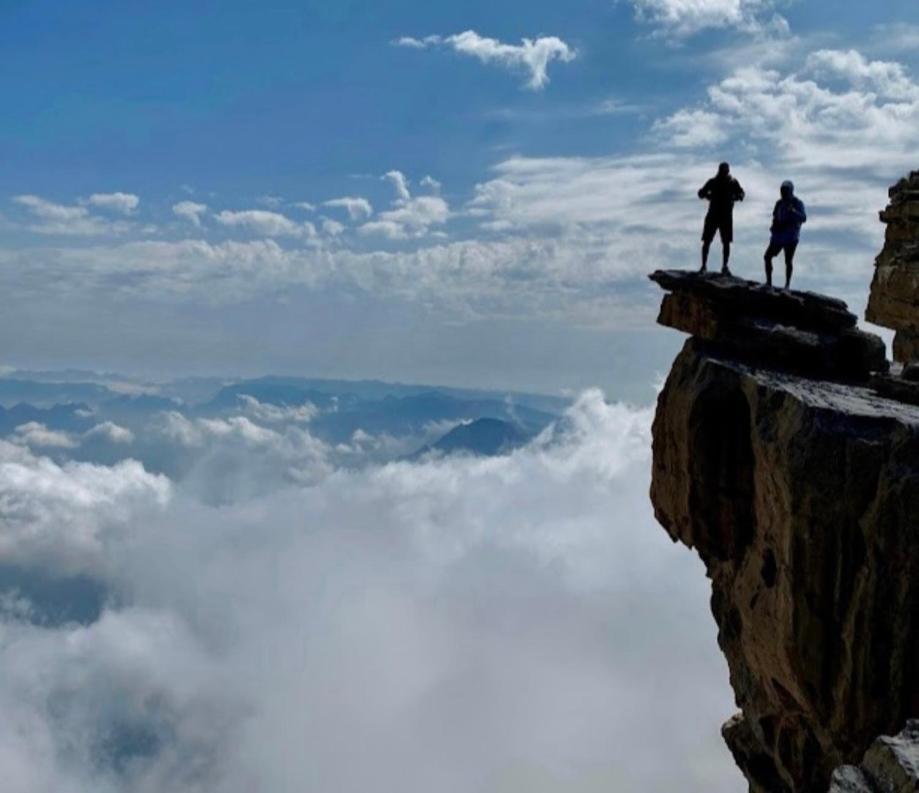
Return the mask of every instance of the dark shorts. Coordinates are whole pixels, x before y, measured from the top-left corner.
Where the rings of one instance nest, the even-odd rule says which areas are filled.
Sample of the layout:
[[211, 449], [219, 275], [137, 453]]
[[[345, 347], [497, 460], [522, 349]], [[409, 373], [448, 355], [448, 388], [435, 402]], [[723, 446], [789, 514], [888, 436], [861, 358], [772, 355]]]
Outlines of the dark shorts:
[[733, 224], [731, 215], [714, 215], [710, 213], [706, 215], [703, 228], [702, 239], [703, 242], [710, 243], [714, 238], [716, 231], [720, 233], [722, 243], [731, 243], [733, 239]]
[[771, 241], [764, 255], [767, 260], [773, 258], [784, 250], [786, 259], [791, 260], [794, 256], [798, 243], [797, 241], [784, 243]]

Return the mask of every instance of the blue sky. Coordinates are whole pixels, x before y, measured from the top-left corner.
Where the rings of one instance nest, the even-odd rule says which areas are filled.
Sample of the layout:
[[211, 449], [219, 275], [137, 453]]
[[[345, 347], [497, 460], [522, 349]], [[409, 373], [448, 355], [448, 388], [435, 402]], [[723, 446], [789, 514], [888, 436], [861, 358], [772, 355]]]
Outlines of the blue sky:
[[0, 2], [0, 146], [0, 284], [9, 301], [0, 323], [2, 363], [20, 366], [86, 365], [149, 374], [292, 372], [557, 390], [597, 384], [621, 393], [650, 385], [680, 341], [652, 327], [656, 297], [642, 275], [657, 266], [694, 266], [702, 213], [694, 191], [722, 157], [729, 157], [751, 197], [737, 215], [736, 269], [758, 278], [770, 203], [782, 178], [794, 178], [812, 213], [799, 259], [800, 285], [837, 292], [861, 308], [881, 230], [874, 213], [884, 205], [884, 188], [912, 165], [919, 138], [919, 10], [906, 0], [873, 4], [756, 0], [580, 0], [568, 3], [474, 2], [453, 5], [405, 2], [197, 2]]

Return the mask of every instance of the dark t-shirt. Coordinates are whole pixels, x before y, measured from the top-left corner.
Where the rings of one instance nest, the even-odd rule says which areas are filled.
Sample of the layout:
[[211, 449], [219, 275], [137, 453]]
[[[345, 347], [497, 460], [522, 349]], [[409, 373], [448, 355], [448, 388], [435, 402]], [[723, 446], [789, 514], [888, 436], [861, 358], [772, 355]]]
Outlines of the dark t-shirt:
[[698, 194], [700, 198], [707, 198], [710, 203], [708, 211], [710, 215], [721, 216], [730, 216], [735, 202], [744, 198], [745, 193], [737, 180], [731, 176], [724, 177], [716, 176], [707, 181]]

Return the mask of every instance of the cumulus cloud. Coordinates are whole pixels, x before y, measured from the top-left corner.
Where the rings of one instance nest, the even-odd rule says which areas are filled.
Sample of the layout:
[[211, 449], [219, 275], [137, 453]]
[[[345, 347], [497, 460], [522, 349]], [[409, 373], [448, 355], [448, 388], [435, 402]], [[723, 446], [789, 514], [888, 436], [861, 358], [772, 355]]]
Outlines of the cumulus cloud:
[[391, 239], [397, 240], [423, 236], [429, 232], [431, 228], [445, 223], [449, 217], [449, 206], [445, 200], [437, 196], [421, 196], [397, 202], [394, 209], [378, 213], [377, 220], [363, 224], [359, 229], [362, 234], [381, 234]]
[[711, 146], [723, 143], [729, 138], [722, 116], [717, 113], [701, 110], [681, 109], [665, 119], [661, 120], [654, 125], [655, 131], [664, 135], [674, 146], [692, 148], [702, 146]]
[[78, 444], [68, 433], [52, 430], [41, 423], [32, 421], [16, 427], [11, 437], [12, 442], [22, 445], [48, 449], [56, 448], [61, 449], [74, 449]]
[[256, 418], [265, 422], [276, 423], [294, 422], [299, 423], [308, 423], [319, 414], [319, 410], [315, 405], [308, 403], [292, 406], [281, 406], [263, 403], [249, 395], [242, 394], [239, 398], [245, 410], [250, 413]]
[[555, 60], [565, 63], [573, 61], [576, 57], [576, 51], [560, 38], [553, 36], [540, 37], [535, 40], [524, 38], [519, 45], [508, 44], [492, 38], [484, 37], [470, 29], [459, 34], [443, 37], [434, 35], [419, 39], [411, 37], [403, 37], [394, 42], [399, 46], [420, 49], [444, 45], [458, 53], [476, 58], [483, 63], [500, 65], [515, 71], [522, 71], [528, 75], [527, 87], [534, 90], [542, 89], [548, 82], [548, 65]]
[[391, 170], [385, 174], [383, 178], [390, 182], [395, 190], [399, 200], [405, 201], [409, 200], [411, 196], [406, 176], [400, 171], [396, 170]]
[[83, 434], [83, 439], [100, 439], [115, 444], [131, 444], [134, 440], [134, 435], [132, 431], [115, 423], [110, 421], [106, 421], [92, 427]]
[[915, 150], [919, 112], [919, 85], [902, 64], [868, 60], [856, 51], [821, 50], [810, 55], [802, 71], [783, 74], [779, 70], [756, 67], [739, 68], [721, 82], [710, 87], [704, 107], [680, 111], [656, 126], [684, 145], [703, 147], [722, 142], [726, 136], [736, 139], [746, 137], [765, 154], [788, 165], [809, 170], [846, 168], [901, 169]]
[[442, 184], [431, 176], [427, 175], [421, 179], [420, 184], [421, 186], [430, 190], [435, 193], [439, 193], [442, 188]]
[[139, 197], [133, 194], [122, 192], [116, 192], [112, 193], [95, 193], [88, 197], [85, 202], [90, 205], [113, 212], [125, 215], [129, 215], [135, 211], [139, 205], [140, 201]]
[[[337, 472], [308, 487], [282, 487], [233, 507], [208, 505], [189, 496], [183, 480], [170, 486], [136, 467], [60, 467], [28, 456], [26, 468], [50, 468], [56, 487], [19, 479], [18, 498], [68, 520], [39, 522], [40, 533], [71, 547], [87, 535], [97, 566], [87, 568], [112, 596], [92, 624], [48, 626], [26, 618], [28, 603], [4, 611], [0, 647], [0, 750], [10, 793], [60, 790], [75, 793], [302, 791], [304, 785], [350, 793], [375, 788], [420, 791], [597, 790], [680, 789], [727, 793], [741, 782], [716, 727], [734, 709], [709, 610], [707, 585], [699, 562], [656, 527], [647, 501], [650, 411], [606, 404], [598, 392], [585, 393], [561, 423], [528, 447], [503, 458], [442, 460]], [[23, 563], [41, 558], [31, 537], [3, 534]], [[0, 513], [7, 521], [10, 501], [0, 497]]]
[[268, 237], [314, 237], [316, 233], [315, 227], [309, 222], [297, 222], [280, 213], [266, 210], [254, 210], [232, 211], [225, 210], [213, 215], [217, 222], [225, 226], [239, 228]]
[[[432, 228], [445, 224], [451, 215], [448, 203], [438, 195], [412, 197], [407, 177], [400, 171], [392, 170], [382, 177], [392, 184], [397, 196], [392, 209], [379, 213], [375, 221], [365, 223], [358, 229], [362, 235], [380, 235], [393, 240], [401, 240], [422, 237], [430, 233]], [[421, 183], [430, 188], [432, 180], [428, 177]]]
[[[278, 482], [307, 484], [320, 481], [333, 472], [332, 449], [298, 424], [307, 422], [308, 407], [304, 407], [298, 418], [292, 414], [273, 413], [270, 406], [248, 403], [247, 407], [257, 421], [243, 414], [222, 418], [189, 418], [177, 411], [165, 412], [161, 418], [157, 429], [163, 437], [191, 452], [184, 457], [183, 466], [185, 486], [208, 503], [227, 503], [240, 501], [276, 487]], [[273, 428], [264, 424], [285, 421], [284, 426]]]
[[331, 237], [336, 237], [345, 232], [346, 226], [339, 222], [329, 218], [323, 218], [321, 222], [321, 230], [327, 235]]
[[708, 28], [734, 28], [749, 32], [762, 32], [766, 30], [777, 32], [787, 32], [787, 21], [775, 11], [777, 3], [773, 0], [631, 0], [638, 19], [658, 25], [667, 35], [687, 36]]
[[172, 211], [175, 215], [188, 221], [198, 228], [201, 228], [201, 216], [207, 212], [208, 208], [206, 204], [186, 200], [177, 203], [172, 206]]
[[111, 532], [120, 532], [130, 528], [129, 518], [165, 505], [171, 494], [170, 482], [165, 478], [147, 473], [138, 462], [127, 461], [111, 467], [72, 462], [59, 464], [12, 443], [0, 440], [0, 513], [4, 529], [0, 537], [0, 563], [38, 567], [64, 574], [98, 571], [103, 563], [104, 549]]
[[351, 220], [356, 221], [368, 218], [373, 214], [373, 208], [370, 202], [366, 199], [362, 197], [343, 197], [324, 202], [324, 206], [344, 209], [347, 213]]

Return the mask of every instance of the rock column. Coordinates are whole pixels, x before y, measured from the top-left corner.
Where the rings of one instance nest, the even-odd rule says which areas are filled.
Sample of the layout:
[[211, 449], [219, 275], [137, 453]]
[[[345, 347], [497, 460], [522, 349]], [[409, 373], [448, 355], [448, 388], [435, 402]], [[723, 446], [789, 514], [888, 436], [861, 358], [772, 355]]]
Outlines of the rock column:
[[919, 362], [919, 171], [915, 171], [889, 189], [890, 203], [880, 214], [880, 219], [886, 226], [885, 244], [875, 263], [875, 271], [866, 316], [869, 321], [896, 331], [893, 347], [894, 360], [903, 364]]

